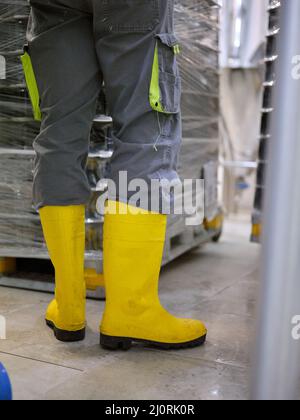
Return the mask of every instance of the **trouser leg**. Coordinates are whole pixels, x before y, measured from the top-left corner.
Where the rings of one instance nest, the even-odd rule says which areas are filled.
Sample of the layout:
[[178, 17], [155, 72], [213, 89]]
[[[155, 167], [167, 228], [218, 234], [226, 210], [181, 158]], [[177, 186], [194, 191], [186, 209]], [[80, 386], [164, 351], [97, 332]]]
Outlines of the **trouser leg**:
[[[127, 195], [120, 185], [120, 172], [127, 171], [128, 183], [136, 179], [144, 180], [149, 190], [152, 180], [178, 181], [177, 160], [181, 141], [180, 80], [174, 47], [178, 44], [173, 29], [173, 0], [135, 1], [117, 2], [113, 0], [98, 2], [94, 0], [94, 19], [97, 51], [106, 86], [108, 105], [114, 121], [112, 136], [114, 144], [114, 155], [110, 164], [108, 174], [118, 187], [117, 200], [127, 202], [133, 194], [134, 190]], [[139, 204], [148, 209], [151, 197], [147, 194], [148, 201]], [[170, 202], [171, 197], [168, 193], [160, 198]], [[139, 203], [130, 202], [134, 205]]]
[[101, 83], [100, 71], [95, 52], [91, 15], [83, 9], [84, 1], [56, 0], [47, 1], [31, 0], [32, 9], [28, 35], [29, 47], [41, 100], [41, 108], [43, 116], [41, 131], [33, 146], [37, 154], [34, 181], [34, 202], [39, 209], [45, 238], [51, 259], [55, 268], [56, 288], [55, 298], [49, 306], [46, 315], [47, 324], [53, 329], [57, 338], [62, 341], [81, 341], [85, 334], [85, 298], [86, 290], [84, 276], [85, 218], [85, 203], [89, 197], [90, 191], [85, 171], [90, 131]]
[[34, 143], [36, 158], [34, 174], [34, 202], [37, 208], [48, 206], [80, 205], [86, 203], [90, 196], [90, 190], [85, 170], [88, 153], [88, 145], [92, 121], [95, 114], [98, 95], [101, 88], [101, 74], [95, 51], [92, 20], [89, 10], [84, 8], [87, 1], [54, 0], [46, 2], [39, 0], [31, 0], [32, 9], [28, 34], [29, 49], [41, 99], [41, 109], [43, 116], [40, 134]]

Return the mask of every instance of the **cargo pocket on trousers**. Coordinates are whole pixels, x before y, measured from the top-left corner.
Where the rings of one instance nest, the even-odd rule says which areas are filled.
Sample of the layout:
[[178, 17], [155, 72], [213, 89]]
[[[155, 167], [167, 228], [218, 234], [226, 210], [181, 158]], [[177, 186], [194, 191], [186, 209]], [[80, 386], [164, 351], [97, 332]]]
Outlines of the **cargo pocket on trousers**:
[[42, 119], [42, 115], [40, 107], [40, 97], [38, 88], [30, 55], [26, 46], [23, 52], [25, 53], [21, 56], [21, 60], [27, 87], [33, 110], [34, 119], [40, 122]]
[[95, 13], [97, 21], [97, 25], [99, 25], [100, 31], [115, 33], [132, 33], [136, 32], [141, 33], [146, 33], [154, 30], [160, 22], [160, 5], [159, 7], [160, 0], [104, 0], [95, 2]]
[[181, 90], [181, 81], [176, 57], [180, 52], [179, 42], [174, 34], [160, 34], [156, 36], [156, 43], [153, 64], [149, 99], [152, 109], [158, 112], [166, 114], [176, 114], [180, 112]]

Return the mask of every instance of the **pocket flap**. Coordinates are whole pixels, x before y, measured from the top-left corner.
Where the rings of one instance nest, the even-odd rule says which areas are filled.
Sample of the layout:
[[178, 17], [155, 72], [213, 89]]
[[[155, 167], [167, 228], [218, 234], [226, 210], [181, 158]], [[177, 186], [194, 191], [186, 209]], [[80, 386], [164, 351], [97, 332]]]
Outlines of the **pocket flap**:
[[157, 34], [156, 37], [156, 45], [152, 70], [152, 75], [150, 89], [150, 104], [153, 110], [166, 114], [176, 114], [180, 112], [181, 86], [181, 81], [176, 56], [180, 51], [177, 37], [173, 33]]
[[163, 34], [157, 34], [156, 37], [158, 39], [165, 45], [171, 48], [175, 47], [173, 46], [179, 45], [179, 41], [175, 34], [172, 34], [167, 33]]

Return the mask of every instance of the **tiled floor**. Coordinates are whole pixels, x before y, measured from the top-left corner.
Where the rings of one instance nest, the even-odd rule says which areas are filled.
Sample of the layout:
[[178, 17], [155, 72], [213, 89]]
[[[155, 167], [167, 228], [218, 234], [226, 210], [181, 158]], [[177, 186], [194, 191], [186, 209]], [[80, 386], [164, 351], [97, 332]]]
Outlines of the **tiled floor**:
[[258, 281], [257, 267], [260, 247], [249, 243], [250, 224], [243, 221], [228, 221], [220, 244], [210, 244], [185, 256], [163, 270], [161, 281], [161, 298], [167, 308], [180, 316], [201, 317], [210, 329], [206, 347], [177, 352], [165, 352], [137, 347], [126, 353], [110, 353], [101, 349], [98, 344], [98, 325], [105, 303], [88, 301], [88, 321], [89, 327], [86, 342], [78, 344], [64, 344], [55, 341], [50, 331], [45, 327], [43, 316], [51, 295], [0, 288], [0, 314], [7, 318], [7, 341], [0, 341], [0, 361], [5, 364], [10, 374], [16, 399], [85, 399], [247, 399], [249, 392], [249, 373], [255, 305]]

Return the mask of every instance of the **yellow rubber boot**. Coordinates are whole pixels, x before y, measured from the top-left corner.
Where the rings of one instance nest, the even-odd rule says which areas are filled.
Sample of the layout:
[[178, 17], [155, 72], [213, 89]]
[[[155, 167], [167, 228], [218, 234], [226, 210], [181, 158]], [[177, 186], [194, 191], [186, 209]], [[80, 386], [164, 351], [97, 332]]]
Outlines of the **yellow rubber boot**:
[[[161, 305], [158, 294], [158, 285], [165, 240], [167, 220], [166, 216], [141, 210], [137, 213], [138, 209], [119, 203], [109, 201], [107, 205], [107, 213], [105, 217], [104, 238], [104, 272], [106, 288], [106, 306], [100, 330], [102, 347], [112, 350], [120, 349], [127, 350], [131, 348], [133, 342], [141, 342], [148, 346], [153, 346], [163, 349], [178, 349], [192, 347], [203, 344], [206, 339], [207, 331], [202, 322], [194, 320], [176, 318], [166, 311]], [[117, 214], [112, 214], [115, 209]]]
[[85, 335], [85, 316], [86, 288], [84, 278], [85, 225], [85, 206], [67, 206], [65, 207], [45, 207], [40, 210], [40, 215], [44, 234], [51, 260], [55, 269], [55, 279], [56, 283], [55, 298], [51, 303], [48, 308], [46, 316], [46, 322], [49, 327], [53, 329], [56, 337], [60, 341], [69, 342], [80, 341], [84, 339]]

